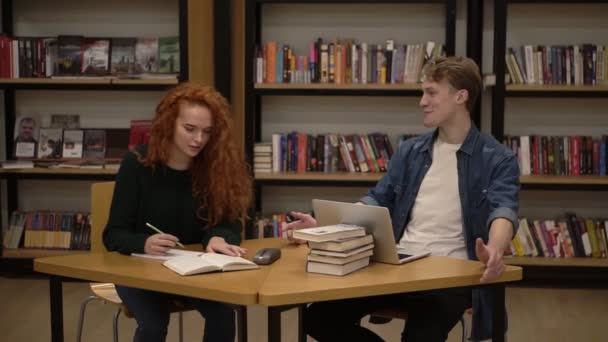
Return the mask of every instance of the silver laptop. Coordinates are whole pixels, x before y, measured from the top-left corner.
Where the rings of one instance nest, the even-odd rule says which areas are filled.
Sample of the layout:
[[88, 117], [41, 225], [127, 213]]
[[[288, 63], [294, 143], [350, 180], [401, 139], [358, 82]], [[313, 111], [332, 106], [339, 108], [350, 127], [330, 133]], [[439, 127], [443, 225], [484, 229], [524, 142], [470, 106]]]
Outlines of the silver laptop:
[[390, 214], [387, 208], [382, 207], [324, 200], [314, 199], [312, 201], [313, 208], [318, 225], [321, 226], [343, 223], [358, 225], [366, 228], [366, 232], [373, 235], [374, 239], [374, 253], [371, 260], [391, 264], [401, 264], [421, 258], [430, 255], [430, 252], [422, 251], [415, 252], [402, 250], [397, 248], [391, 221]]

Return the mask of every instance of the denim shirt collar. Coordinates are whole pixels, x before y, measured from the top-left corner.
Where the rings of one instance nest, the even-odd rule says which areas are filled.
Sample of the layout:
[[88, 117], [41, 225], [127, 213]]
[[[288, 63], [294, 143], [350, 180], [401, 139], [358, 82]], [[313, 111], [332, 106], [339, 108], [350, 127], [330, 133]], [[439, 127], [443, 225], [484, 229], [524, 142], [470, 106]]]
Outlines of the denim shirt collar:
[[[470, 156], [473, 154], [474, 148], [477, 141], [479, 137], [480, 133], [474, 123], [471, 123], [470, 129], [466, 137], [459, 150], [465, 153]], [[432, 151], [432, 147], [434, 143], [437, 138], [439, 131], [438, 127], [433, 133], [431, 139], [427, 139], [427, 140], [423, 142], [423, 146], [419, 149], [420, 153]]]

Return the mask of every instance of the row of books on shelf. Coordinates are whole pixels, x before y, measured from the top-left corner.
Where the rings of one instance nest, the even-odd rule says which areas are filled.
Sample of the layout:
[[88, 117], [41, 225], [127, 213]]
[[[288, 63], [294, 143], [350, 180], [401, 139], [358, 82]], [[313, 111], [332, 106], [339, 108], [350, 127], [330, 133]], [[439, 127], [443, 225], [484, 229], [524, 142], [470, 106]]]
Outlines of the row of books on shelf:
[[520, 48], [509, 48], [506, 57], [506, 66], [512, 84], [528, 84], [591, 85], [605, 84], [608, 80], [608, 59], [606, 55], [606, 46], [589, 44], [573, 45], [540, 46], [525, 45]]
[[67, 114], [51, 114], [49, 127], [38, 128], [40, 121], [40, 115], [18, 115], [15, 122], [14, 139], [15, 146], [13, 157], [17, 159], [31, 159], [35, 158], [52, 163], [54, 159], [64, 158], [69, 159], [88, 159], [121, 158], [126, 151], [140, 144], [148, 142], [151, 124], [151, 120], [131, 120], [130, 129], [81, 129], [79, 115]]
[[112, 38], [85, 37], [78, 35], [60, 35], [56, 37], [10, 37], [3, 34], [0, 38], [0, 78], [29, 78], [89, 76], [114, 76], [131, 77], [144, 76], [148, 78], [156, 78], [175, 77], [180, 71], [180, 50], [178, 37]]
[[272, 135], [272, 142], [259, 143], [254, 146], [254, 171], [259, 172], [333, 172], [338, 171], [361, 172], [385, 172], [393, 152], [393, 148], [388, 135], [382, 133], [360, 134], [336, 134], [332, 133], [315, 135], [296, 132], [282, 134], [278, 133]]
[[3, 229], [2, 238], [4, 248], [38, 248], [61, 249], [84, 250], [90, 249], [90, 237], [91, 231], [90, 214], [79, 212], [47, 211], [14, 211], [11, 215], [9, 225]]
[[505, 254], [517, 256], [533, 256], [559, 258], [582, 257], [608, 258], [608, 220], [601, 218], [584, 218], [573, 213], [567, 213], [562, 217], [552, 220], [533, 220], [522, 217], [519, 221], [519, 228]]
[[329, 42], [320, 38], [309, 44], [308, 53], [299, 55], [288, 44], [281, 44], [275, 41], [268, 42], [256, 48], [254, 78], [256, 83], [324, 83], [347, 84], [390, 84], [415, 83], [419, 81], [424, 64], [430, 59], [444, 54], [443, 45], [432, 41], [418, 44], [395, 44], [395, 40], [387, 40], [385, 44], [369, 44], [365, 42], [358, 43], [353, 39], [335, 39]]
[[517, 155], [522, 175], [569, 175], [573, 176], [586, 175], [594, 175], [605, 176], [607, 172], [608, 157], [606, 151], [608, 143], [608, 135], [597, 138], [589, 136], [546, 136], [532, 135], [530, 136], [504, 136], [503, 143], [507, 146]]

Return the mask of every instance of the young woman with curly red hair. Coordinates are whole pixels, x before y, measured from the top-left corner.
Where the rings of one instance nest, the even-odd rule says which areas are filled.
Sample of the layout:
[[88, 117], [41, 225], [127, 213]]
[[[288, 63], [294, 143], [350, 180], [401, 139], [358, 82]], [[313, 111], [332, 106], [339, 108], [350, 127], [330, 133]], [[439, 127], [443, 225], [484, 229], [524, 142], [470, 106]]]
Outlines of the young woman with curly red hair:
[[[207, 252], [215, 252], [231, 255], [241, 255], [247, 251], [238, 246], [241, 241], [241, 230], [246, 219], [251, 197], [251, 180], [243, 156], [234, 143], [228, 102], [213, 88], [192, 83], [184, 83], [169, 91], [159, 104], [152, 124], [149, 144], [139, 146], [124, 157], [117, 175], [109, 220], [103, 234], [103, 241], [108, 250], [126, 254], [139, 253], [162, 255], [179, 241], [186, 244], [202, 243]], [[178, 299], [195, 307], [207, 321], [203, 341], [233, 341], [235, 333], [234, 311], [225, 304], [201, 299], [180, 297], [146, 290], [116, 286], [118, 294], [137, 320], [138, 325], [133, 341], [165, 341], [169, 319], [168, 304], [170, 300]], [[166, 234], [156, 234], [146, 226], [146, 222], [159, 227]]]

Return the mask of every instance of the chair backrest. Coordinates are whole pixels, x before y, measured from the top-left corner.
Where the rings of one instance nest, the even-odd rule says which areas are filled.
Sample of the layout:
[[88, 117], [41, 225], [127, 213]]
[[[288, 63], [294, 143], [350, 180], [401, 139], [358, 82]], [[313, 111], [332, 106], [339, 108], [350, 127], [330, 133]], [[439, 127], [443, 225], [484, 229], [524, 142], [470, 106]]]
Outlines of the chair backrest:
[[111, 205], [115, 182], [102, 182], [100, 183], [92, 183], [91, 188], [91, 252], [102, 252], [106, 250], [102, 240], [102, 234], [108, 220]]

